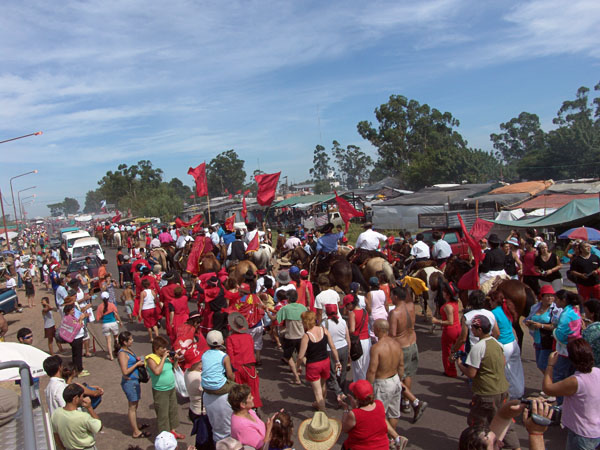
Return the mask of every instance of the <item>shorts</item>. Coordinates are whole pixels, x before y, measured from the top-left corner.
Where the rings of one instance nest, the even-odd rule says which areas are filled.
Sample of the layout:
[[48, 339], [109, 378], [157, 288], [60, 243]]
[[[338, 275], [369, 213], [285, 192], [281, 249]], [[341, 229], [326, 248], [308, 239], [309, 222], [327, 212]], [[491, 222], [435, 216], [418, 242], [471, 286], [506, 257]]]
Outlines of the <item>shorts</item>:
[[374, 398], [379, 400], [383, 403], [385, 410], [387, 419], [396, 419], [401, 417], [401, 410], [402, 386], [399, 377], [396, 373], [394, 376], [384, 379], [375, 379], [373, 384], [374, 394]]
[[48, 339], [54, 338], [56, 334], [56, 330], [55, 326], [52, 326], [48, 328], [44, 328], [44, 337]]
[[141, 394], [140, 383], [138, 379], [131, 379], [127, 380], [122, 378], [121, 386], [129, 402], [136, 402], [140, 400]]
[[408, 377], [412, 377], [416, 375], [418, 367], [419, 360], [418, 349], [417, 343], [416, 342], [408, 346], [403, 348], [404, 368], [404, 378]]
[[153, 309], [142, 310], [141, 314], [143, 321], [144, 326], [147, 328], [152, 328], [157, 325], [159, 318], [157, 312], [155, 308], [151, 308]]
[[104, 336], [108, 336], [112, 334], [113, 336], [117, 336], [119, 333], [119, 327], [117, 322], [111, 322], [107, 323], [103, 323], [102, 326], [102, 333]]
[[125, 303], [125, 309], [127, 314], [131, 314], [133, 313], [134, 305], [134, 301], [132, 300], [126, 300]]
[[288, 360], [292, 358], [294, 352], [299, 353], [300, 348], [301, 338], [295, 339], [288, 339], [284, 337], [282, 339], [283, 355], [284, 359]]
[[330, 375], [330, 362], [329, 358], [323, 359], [325, 360], [314, 362], [308, 363], [306, 366], [306, 380], [310, 382], [317, 381], [321, 379], [325, 380], [329, 379]]
[[259, 325], [249, 329], [249, 332], [253, 339], [254, 343], [254, 350], [258, 351], [262, 350], [263, 346], [263, 334], [264, 328], [261, 323], [261, 325]]

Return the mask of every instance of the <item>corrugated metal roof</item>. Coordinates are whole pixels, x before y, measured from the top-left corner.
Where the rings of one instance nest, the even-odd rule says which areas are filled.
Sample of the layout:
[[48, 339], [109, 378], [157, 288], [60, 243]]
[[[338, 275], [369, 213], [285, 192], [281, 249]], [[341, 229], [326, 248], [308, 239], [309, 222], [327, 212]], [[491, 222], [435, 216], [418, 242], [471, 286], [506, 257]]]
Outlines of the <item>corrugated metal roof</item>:
[[500, 194], [523, 193], [527, 193], [531, 195], [534, 195], [548, 188], [553, 184], [552, 180], [545, 181], [541, 180], [536, 181], [530, 181], [512, 184], [500, 187], [495, 189], [490, 192], [490, 194]]
[[318, 195], [295, 196], [283, 200], [271, 206], [276, 207], [293, 206], [297, 204], [312, 204], [326, 202], [336, 197], [334, 194], [320, 194]]
[[540, 195], [517, 206], [516, 208], [527, 209], [550, 208], [559, 208], [574, 200], [579, 199], [594, 198], [598, 197], [598, 194], [551, 194], [547, 195]]

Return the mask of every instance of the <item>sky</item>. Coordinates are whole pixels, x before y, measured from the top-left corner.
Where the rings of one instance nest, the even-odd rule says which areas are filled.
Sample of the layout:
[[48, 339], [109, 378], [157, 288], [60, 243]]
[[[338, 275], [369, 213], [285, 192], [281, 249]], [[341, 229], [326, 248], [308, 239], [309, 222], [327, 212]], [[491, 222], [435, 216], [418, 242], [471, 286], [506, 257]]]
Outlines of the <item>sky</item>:
[[375, 149], [355, 131], [359, 120], [375, 121], [374, 110], [392, 95], [402, 95], [450, 113], [460, 121], [459, 131], [472, 147], [493, 150], [488, 136], [522, 111], [536, 113], [547, 131], [563, 101], [573, 98], [580, 85], [592, 88], [600, 79], [600, 3], [596, 0], [544, 0], [483, 2], [478, 0], [362, 1], [273, 1], [115, 0], [91, 1], [3, 0], [0, 9], [0, 141], [42, 130], [44, 134], [1, 144], [0, 189], [11, 211], [10, 178], [35, 169], [39, 172], [13, 180], [14, 193], [35, 185], [21, 196], [35, 195], [25, 207], [30, 217], [49, 214], [47, 204], [61, 201], [67, 196], [76, 198], [83, 208], [86, 191], [97, 188], [97, 181], [109, 170], [145, 159], [164, 170], [166, 180], [177, 177], [190, 186], [193, 182], [186, 170], [233, 148], [244, 161], [248, 175], [258, 168], [268, 173], [281, 171], [291, 184], [309, 178], [313, 150], [318, 143], [330, 150], [332, 141], [356, 145], [375, 157]]

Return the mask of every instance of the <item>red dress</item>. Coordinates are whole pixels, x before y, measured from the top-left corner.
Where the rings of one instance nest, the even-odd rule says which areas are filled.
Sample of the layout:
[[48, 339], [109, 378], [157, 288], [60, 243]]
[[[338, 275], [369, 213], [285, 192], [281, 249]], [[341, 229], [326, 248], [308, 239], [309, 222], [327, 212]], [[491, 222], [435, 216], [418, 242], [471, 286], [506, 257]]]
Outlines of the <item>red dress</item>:
[[250, 387], [252, 395], [254, 398], [254, 403], [256, 407], [261, 407], [262, 403], [259, 390], [259, 379], [255, 364], [254, 343], [251, 335], [244, 333], [234, 333], [227, 338], [226, 342], [227, 354], [229, 355], [235, 375], [235, 382], [239, 384], [244, 384]]
[[384, 406], [380, 400], [375, 400], [375, 408], [369, 412], [358, 408], [352, 410], [356, 420], [355, 426], [348, 432], [348, 438], [344, 443], [343, 448], [354, 450], [389, 450], [389, 444], [387, 430], [387, 426]]
[[172, 345], [177, 338], [176, 330], [188, 320], [190, 311], [188, 305], [188, 297], [184, 295], [173, 299], [170, 303], [169, 312], [174, 312], [173, 322], [167, 329], [168, 334], [171, 340]]
[[455, 363], [449, 361], [449, 357], [451, 353], [451, 349], [461, 333], [461, 325], [458, 312], [458, 302], [446, 302], [440, 310], [441, 318], [443, 321], [448, 320], [445, 310], [445, 308], [448, 304], [452, 310], [453, 318], [453, 325], [444, 325], [443, 327], [441, 339], [442, 355], [442, 359], [445, 375], [452, 377], [457, 377], [457, 371]]
[[[160, 297], [163, 304], [163, 310], [162, 312], [165, 317], [166, 321], [166, 327], [167, 331], [171, 329], [169, 309], [170, 304], [175, 298], [174, 294], [174, 290], [179, 284], [173, 282], [169, 282], [168, 284], [160, 289]], [[170, 332], [169, 334], [170, 338], [171, 336]]]

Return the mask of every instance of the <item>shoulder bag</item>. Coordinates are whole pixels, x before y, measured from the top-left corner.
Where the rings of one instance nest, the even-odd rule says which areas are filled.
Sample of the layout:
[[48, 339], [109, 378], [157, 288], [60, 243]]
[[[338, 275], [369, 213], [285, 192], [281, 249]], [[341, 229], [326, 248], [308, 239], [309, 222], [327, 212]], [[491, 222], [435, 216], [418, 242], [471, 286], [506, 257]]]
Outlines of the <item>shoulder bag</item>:
[[363, 356], [363, 350], [362, 345], [360, 341], [360, 335], [363, 328], [366, 317], [367, 312], [363, 309], [363, 313], [360, 326], [357, 333], [350, 335], [350, 357], [353, 362], [359, 359]]

